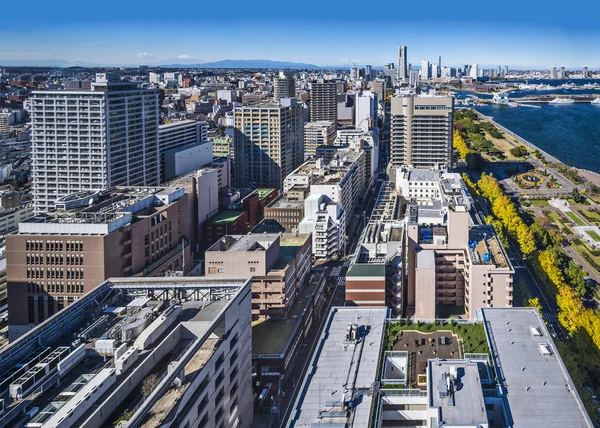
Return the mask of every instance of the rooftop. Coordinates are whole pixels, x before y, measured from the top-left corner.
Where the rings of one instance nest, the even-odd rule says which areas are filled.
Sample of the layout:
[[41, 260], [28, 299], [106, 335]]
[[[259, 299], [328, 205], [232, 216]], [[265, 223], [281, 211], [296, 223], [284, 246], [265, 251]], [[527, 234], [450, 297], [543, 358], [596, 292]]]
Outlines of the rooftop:
[[257, 189], [257, 191], [259, 195], [259, 199], [263, 199], [264, 198], [270, 194], [277, 191], [274, 189], [264, 189], [260, 188], [262, 189]]
[[[382, 346], [383, 330], [387, 312], [387, 308], [362, 308], [334, 307], [330, 312], [326, 326], [321, 336], [291, 413], [287, 428], [310, 428], [319, 423], [332, 424], [327, 426], [353, 427], [360, 428], [368, 427], [370, 422], [372, 398], [371, 390], [376, 379], [378, 363]], [[348, 328], [352, 323], [356, 323], [356, 340], [348, 340]]]
[[208, 221], [213, 224], [217, 224], [230, 223], [234, 221], [241, 216], [245, 212], [236, 210], [226, 210], [220, 212]]
[[301, 200], [289, 199], [287, 193], [281, 197], [268, 206], [267, 208], [274, 209], [302, 209], [304, 206], [304, 201]]
[[172, 122], [161, 125], [159, 125], [159, 131], [171, 128], [180, 126], [184, 126], [194, 124], [199, 124], [203, 122], [197, 122], [199, 121], [190, 120], [182, 120], [178, 121], [172, 121]]
[[438, 172], [426, 169], [409, 169], [408, 172], [407, 179], [412, 182], [416, 181], [418, 182], [429, 181], [429, 182], [433, 181], [437, 181], [440, 179], [440, 175]]
[[349, 269], [346, 274], [346, 277], [385, 277], [385, 263], [376, 264], [374, 263], [353, 263]]
[[[34, 394], [44, 421], [51, 426], [66, 413], [76, 415], [71, 422], [85, 427], [92, 419], [103, 425], [111, 425], [120, 416], [130, 411], [132, 426], [141, 426], [144, 419], [149, 426], [155, 426], [168, 415], [172, 417], [183, 394], [220, 343], [222, 331], [218, 328], [224, 321], [224, 312], [231, 304], [237, 306], [244, 298], [249, 306], [251, 285], [250, 278], [224, 278], [186, 277], [158, 278], [115, 278], [105, 282], [18, 339], [0, 351], [0, 369], [5, 375], [20, 366], [19, 362], [29, 362], [34, 355], [47, 356], [50, 349], [67, 351], [60, 361], [69, 359], [69, 363], [59, 367], [61, 382], [54, 388], [40, 389], [39, 385], [23, 389], [23, 401], [5, 400], [6, 408], [3, 422], [10, 426], [23, 417], [23, 409], [18, 406]], [[189, 300], [173, 305], [166, 300], [143, 298], [136, 298], [140, 293], [147, 294], [152, 290], [158, 295], [169, 289], [184, 289], [186, 293], [206, 296], [203, 300]], [[140, 394], [141, 383], [135, 380], [152, 372], [160, 379], [149, 396]], [[175, 375], [182, 371], [187, 375], [181, 388], [170, 388]], [[119, 400], [120, 406], [114, 409], [114, 396], [127, 397], [132, 395], [136, 400]], [[75, 411], [84, 400], [91, 405], [85, 410]], [[55, 365], [48, 372], [50, 382], [57, 374]], [[102, 302], [108, 301], [116, 306], [103, 310]], [[180, 333], [186, 324], [185, 334]], [[170, 344], [165, 351], [165, 342]], [[117, 349], [121, 357], [116, 357]]]
[[183, 196], [185, 192], [182, 187], [116, 187], [105, 190], [89, 190], [66, 195], [56, 200], [56, 209], [27, 221], [19, 224], [19, 233], [87, 233], [108, 233], [113, 230], [135, 221], [135, 217], [145, 215], [149, 208], [169, 205]]
[[469, 247], [474, 264], [489, 264], [504, 268], [509, 267], [508, 261], [503, 248], [499, 241], [492, 226], [473, 226], [469, 231]]
[[[543, 320], [536, 309], [528, 308], [484, 308], [480, 310], [492, 349], [492, 359], [509, 408], [508, 414], [510, 418], [509, 425], [519, 427], [592, 427], [593, 425], [587, 413]], [[534, 331], [538, 331], [540, 335], [534, 335]]]
[[301, 234], [296, 236], [295, 234], [287, 234], [281, 234], [280, 245], [280, 256], [273, 266], [271, 270], [281, 270], [286, 268], [295, 256], [310, 237], [310, 234]]
[[[478, 363], [462, 360], [442, 360], [436, 359], [428, 361], [428, 391], [429, 407], [439, 407], [440, 421], [444, 421], [444, 426], [487, 426], [488, 422], [480, 378]], [[442, 376], [455, 375], [454, 381], [450, 381], [450, 390], [447, 389], [448, 381]]]

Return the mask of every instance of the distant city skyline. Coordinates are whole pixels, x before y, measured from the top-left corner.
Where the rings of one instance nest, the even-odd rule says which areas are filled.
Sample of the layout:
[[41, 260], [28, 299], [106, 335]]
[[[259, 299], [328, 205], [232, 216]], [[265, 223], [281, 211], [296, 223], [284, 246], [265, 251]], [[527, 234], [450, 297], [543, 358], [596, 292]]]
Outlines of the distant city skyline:
[[594, 69], [600, 67], [600, 31], [591, 16], [563, 8], [554, 12], [512, 1], [497, 6], [481, 4], [471, 9], [446, 7], [421, 9], [414, 5], [381, 5], [382, 13], [340, 15], [337, 6], [311, 0], [301, 5], [305, 12], [315, 7], [319, 14], [286, 14], [273, 1], [266, 1], [259, 14], [235, 2], [226, 8], [213, 4], [203, 4], [198, 13], [149, 7], [142, 8], [109, 0], [93, 10], [82, 11], [80, 5], [71, 1], [64, 2], [68, 7], [45, 4], [39, 5], [35, 15], [16, 14], [0, 24], [0, 60], [39, 60], [60, 59], [90, 63], [129, 65], [171, 63], [198, 63], [229, 59], [263, 59], [307, 63], [323, 66], [342, 66], [354, 63], [381, 66], [389, 62], [398, 63], [398, 45], [408, 46], [408, 63], [419, 64], [423, 58], [435, 64], [440, 54], [445, 64], [455, 66], [475, 63], [507, 66], [516, 68], [587, 67]]

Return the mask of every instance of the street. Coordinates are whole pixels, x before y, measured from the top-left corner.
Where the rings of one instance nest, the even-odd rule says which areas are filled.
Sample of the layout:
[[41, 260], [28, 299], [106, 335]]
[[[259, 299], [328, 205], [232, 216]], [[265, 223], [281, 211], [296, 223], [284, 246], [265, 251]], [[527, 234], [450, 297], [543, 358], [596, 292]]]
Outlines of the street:
[[370, 188], [366, 190], [365, 198], [366, 202], [359, 206], [356, 211], [359, 215], [355, 225], [350, 225], [351, 233], [348, 237], [346, 256], [337, 262], [330, 261], [325, 264], [327, 268], [333, 285], [333, 291], [327, 304], [321, 314], [320, 323], [314, 323], [306, 335], [307, 339], [298, 356], [295, 365], [288, 375], [291, 380], [292, 389], [287, 391], [284, 397], [280, 398], [279, 406], [281, 410], [280, 415], [280, 420], [275, 422], [274, 426], [284, 427], [291, 412], [299, 390], [303, 382], [309, 364], [330, 311], [333, 306], [343, 306], [345, 302], [345, 276], [350, 264], [359, 239], [366, 223], [364, 219], [368, 220], [374, 207], [376, 197], [383, 181], [376, 181], [374, 193]]

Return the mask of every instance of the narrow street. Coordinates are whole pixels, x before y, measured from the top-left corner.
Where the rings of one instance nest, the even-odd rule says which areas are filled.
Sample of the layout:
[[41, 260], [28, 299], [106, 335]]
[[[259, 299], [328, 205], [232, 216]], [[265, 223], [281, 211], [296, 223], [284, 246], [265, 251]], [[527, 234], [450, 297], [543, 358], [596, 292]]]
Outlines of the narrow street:
[[[345, 302], [345, 276], [362, 232], [372, 212], [382, 181], [375, 181], [375, 190], [373, 193], [370, 188], [366, 190], [365, 201], [357, 210], [359, 216], [356, 224], [350, 226], [352, 233], [348, 236], [346, 257], [337, 262], [330, 262], [326, 264], [333, 286], [333, 291], [327, 304], [320, 315], [320, 323], [313, 323], [306, 336], [306, 340], [296, 359], [296, 364], [289, 374], [292, 387], [281, 399], [279, 405], [279, 420], [274, 421], [272, 427], [283, 427], [289, 416], [311, 360], [328, 315], [333, 306], [343, 306]], [[362, 207], [366, 207], [363, 214]]]

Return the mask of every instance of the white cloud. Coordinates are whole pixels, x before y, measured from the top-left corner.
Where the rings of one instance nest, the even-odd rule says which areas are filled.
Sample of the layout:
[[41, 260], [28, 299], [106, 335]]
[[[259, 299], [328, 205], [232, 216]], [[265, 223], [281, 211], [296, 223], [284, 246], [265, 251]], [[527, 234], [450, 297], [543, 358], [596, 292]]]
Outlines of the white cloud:
[[192, 59], [193, 57], [191, 55], [183, 54], [176, 57], [179, 59]]
[[355, 62], [359, 62], [361, 60], [355, 59], [341, 59], [336, 61], [347, 64]]
[[139, 53], [138, 52], [137, 57], [145, 59], [152, 59], [156, 58], [156, 56], [152, 54], [147, 52], [142, 52], [144, 53]]

